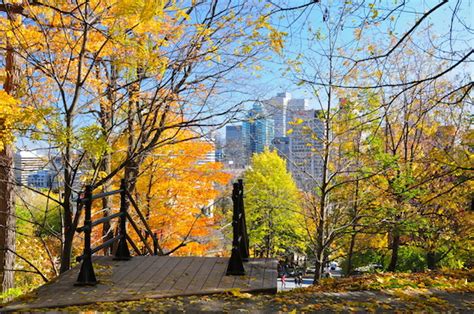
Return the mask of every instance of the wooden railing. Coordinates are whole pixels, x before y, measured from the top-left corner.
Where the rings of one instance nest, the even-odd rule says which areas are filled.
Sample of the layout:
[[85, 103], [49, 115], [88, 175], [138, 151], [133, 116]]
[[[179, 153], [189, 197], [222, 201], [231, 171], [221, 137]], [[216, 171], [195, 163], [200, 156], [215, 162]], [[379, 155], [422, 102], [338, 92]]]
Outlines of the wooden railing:
[[[86, 186], [82, 197], [78, 197], [78, 209], [84, 207], [84, 225], [75, 230], [80, 233], [84, 233], [84, 243], [83, 254], [76, 259], [82, 262], [80, 272], [75, 285], [96, 285], [97, 281], [93, 267], [92, 260], [92, 255], [101, 250], [113, 246], [118, 240], [118, 244], [115, 249], [114, 260], [129, 260], [131, 256], [128, 246], [128, 242], [138, 255], [157, 255], [157, 237], [151, 230], [147, 222], [127, 188], [125, 180], [122, 180], [119, 190], [96, 194], [92, 194], [92, 186]], [[120, 209], [117, 213], [92, 221], [92, 203], [95, 200], [111, 196], [120, 194]], [[112, 238], [93, 248], [91, 246], [91, 235], [93, 227], [97, 226], [103, 223], [108, 222], [115, 218], [119, 218], [119, 224], [118, 233]], [[149, 245], [138, 226], [128, 211], [130, 203], [131, 204], [145, 228], [145, 234], [149, 235], [153, 242], [153, 248]], [[143, 251], [140, 250], [127, 233], [127, 220], [145, 246]]]
[[[92, 255], [99, 251], [112, 246], [118, 241], [118, 245], [114, 248], [114, 260], [129, 260], [131, 256], [128, 245], [129, 243], [132, 247], [137, 255], [157, 255], [158, 249], [158, 244], [156, 234], [152, 232], [144, 216], [139, 209], [137, 204], [127, 189], [126, 181], [121, 181], [120, 189], [108, 192], [96, 194], [92, 193], [92, 186], [88, 185], [81, 197], [77, 198], [78, 206], [78, 210], [84, 207], [84, 225], [76, 229], [77, 232], [84, 233], [84, 243], [83, 254], [76, 259], [81, 262], [81, 266], [76, 285], [89, 285], [94, 286], [98, 283], [94, 270], [92, 260]], [[232, 221], [233, 233], [232, 250], [227, 269], [226, 275], [245, 275], [244, 261], [248, 261], [249, 255], [249, 242], [247, 233], [243, 199], [244, 195], [243, 180], [238, 180], [238, 182], [233, 184], [232, 201], [233, 199], [233, 217]], [[120, 194], [120, 211], [93, 221], [92, 218], [92, 205], [94, 200], [116, 195]], [[93, 248], [91, 244], [91, 234], [94, 227], [117, 218], [119, 219], [119, 224], [118, 233], [112, 238]], [[151, 237], [153, 243], [153, 247], [150, 246], [136, 223], [128, 211], [131, 203], [139, 219], [145, 228], [145, 234]], [[127, 221], [132, 227], [145, 247], [142, 252], [128, 234], [127, 231]]]
[[244, 199], [244, 193], [243, 180], [238, 180], [238, 182], [233, 184], [232, 201], [233, 199], [233, 217], [232, 221], [233, 231], [232, 252], [228, 264], [226, 275], [245, 275], [244, 261], [248, 261], [249, 257], [249, 241], [247, 233], [243, 197]]

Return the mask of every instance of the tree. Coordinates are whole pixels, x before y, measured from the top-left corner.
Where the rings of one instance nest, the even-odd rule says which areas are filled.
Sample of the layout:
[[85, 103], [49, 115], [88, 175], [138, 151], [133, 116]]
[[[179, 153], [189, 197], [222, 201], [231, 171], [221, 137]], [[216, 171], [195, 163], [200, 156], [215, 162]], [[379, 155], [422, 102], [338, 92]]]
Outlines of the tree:
[[[218, 163], [205, 161], [206, 155], [213, 152], [212, 144], [201, 139], [190, 141], [180, 142], [176, 144], [154, 149], [141, 166], [135, 195], [139, 204], [142, 204], [142, 210], [151, 228], [156, 232], [158, 240], [158, 254], [163, 255], [173, 254], [191, 255], [203, 255], [217, 244], [211, 238], [212, 230], [217, 224], [216, 218], [212, 213], [213, 205], [219, 194], [219, 186], [225, 186], [231, 177], [222, 171], [222, 165]], [[192, 136], [187, 131], [178, 136], [187, 138]]]
[[[70, 268], [72, 244], [80, 210], [75, 210], [73, 199], [81, 188], [76, 183], [82, 172], [91, 168], [95, 171], [87, 177], [94, 187], [104, 187], [118, 175], [126, 177], [130, 192], [134, 190], [141, 165], [155, 148], [175, 144], [181, 130], [204, 128], [208, 130], [222, 125], [238, 111], [241, 102], [221, 105], [210, 97], [225, 94], [222, 83], [232, 81], [234, 73], [248, 75], [245, 64], [258, 62], [259, 55], [272, 49], [281, 50], [282, 34], [270, 25], [264, 14], [266, 7], [245, 1], [178, 2], [122, 0], [112, 3], [86, 1], [78, 4], [61, 1], [2, 4], [1, 9], [21, 14], [23, 21], [18, 23], [2, 18], [1, 29], [9, 35], [18, 61], [18, 68], [22, 78], [23, 101], [36, 108], [49, 107], [49, 112], [37, 116], [44, 126], [43, 130], [32, 128], [33, 138], [46, 145], [61, 159], [62, 198], [54, 201], [61, 205], [63, 212], [63, 235], [61, 263], [61, 273]], [[128, 135], [127, 154], [118, 154], [123, 158], [111, 166], [111, 149], [124, 134]], [[181, 138], [180, 142], [194, 139]]]
[[[0, 80], [3, 86], [3, 90], [0, 90], [0, 192], [0, 267], [0, 290], [3, 292], [13, 287], [14, 283], [13, 268], [14, 262], [15, 240], [15, 209], [13, 189], [14, 185], [12, 172], [13, 170], [13, 149], [11, 145], [14, 139], [14, 134], [15, 130], [22, 129], [32, 122], [33, 117], [30, 108], [20, 105], [18, 98], [22, 95], [18, 90], [18, 71], [16, 63], [16, 59], [11, 41], [7, 38], [5, 42], [2, 42], [5, 52], [5, 70], [0, 72]], [[17, 20], [14, 13], [7, 12], [0, 5], [0, 12], [6, 12], [7, 14], [7, 20], [13, 23]]]
[[304, 216], [302, 215], [297, 187], [291, 176], [286, 169], [286, 162], [274, 151], [265, 150], [261, 153], [252, 155], [250, 168], [244, 172], [245, 192], [245, 208], [250, 242], [250, 246], [254, 248], [255, 255], [263, 257], [271, 257], [292, 252], [306, 252], [306, 241], [304, 225]]
[[[319, 279], [330, 247], [335, 245], [336, 238], [345, 234], [350, 227], [354, 230], [360, 219], [359, 208], [351, 213], [352, 219], [343, 214], [344, 208], [351, 209], [351, 203], [341, 204], [338, 200], [339, 190], [373, 177], [372, 184], [380, 184], [378, 174], [385, 174], [390, 171], [376, 165], [373, 159], [365, 158], [363, 165], [355, 158], [348, 158], [347, 151], [341, 155], [341, 143], [346, 142], [348, 136], [359, 134], [365, 139], [390, 127], [384, 119], [387, 112], [400, 112], [398, 105], [420, 92], [437, 87], [439, 80], [455, 73], [458, 79], [455, 84], [446, 87], [438, 94], [437, 105], [455, 95], [458, 102], [467, 97], [473, 85], [469, 75], [463, 72], [461, 65], [467, 63], [473, 51], [471, 46], [460, 40], [455, 52], [453, 36], [449, 36], [450, 49], [443, 50], [447, 41], [435, 39], [423, 32], [416, 33], [434, 12], [440, 12], [447, 1], [435, 5], [426, 12], [420, 12], [420, 17], [406, 28], [395, 29], [396, 14], [401, 12], [407, 3], [387, 4], [389, 9], [380, 11], [376, 3], [367, 6], [363, 3], [346, 1], [339, 4], [319, 2], [309, 2], [293, 6], [281, 3], [275, 4], [272, 13], [278, 16], [284, 14], [292, 28], [297, 24], [305, 35], [299, 43], [302, 48], [300, 52], [289, 51], [288, 72], [292, 73], [297, 86], [304, 86], [313, 94], [322, 110], [319, 117], [325, 124], [324, 134], [311, 133], [323, 144], [315, 152], [321, 159], [322, 176], [315, 183], [315, 193], [308, 198], [314, 219], [316, 264], [315, 283]], [[354, 101], [347, 102], [352, 115], [345, 120], [340, 98], [360, 99], [366, 98], [366, 108], [354, 107]], [[469, 32], [462, 18], [453, 19], [461, 10], [458, 5], [452, 10], [453, 18], [451, 26], [457, 23], [464, 31], [463, 35]], [[400, 196], [398, 209], [393, 208], [392, 212], [402, 213], [402, 199], [408, 199], [414, 195]], [[396, 252], [400, 238], [395, 230], [391, 247]], [[424, 71], [409, 72], [408, 67], [424, 64]], [[386, 144], [402, 149], [400, 142], [392, 141]], [[429, 38], [429, 45], [421, 45], [420, 35], [424, 38]], [[369, 152], [371, 144], [370, 140], [360, 152]], [[412, 179], [397, 181], [396, 185], [403, 185]], [[454, 58], [447, 57], [447, 51], [453, 52]], [[421, 120], [424, 114], [421, 109], [417, 113]], [[355, 200], [359, 200], [359, 195], [354, 188]], [[385, 200], [386, 196], [377, 195], [380, 200]], [[419, 60], [411, 60], [413, 56], [419, 56]], [[390, 268], [394, 268], [396, 253], [394, 259]], [[383, 100], [377, 95], [385, 95]], [[411, 193], [415, 193], [415, 189], [409, 189]], [[344, 218], [338, 221], [334, 217]]]

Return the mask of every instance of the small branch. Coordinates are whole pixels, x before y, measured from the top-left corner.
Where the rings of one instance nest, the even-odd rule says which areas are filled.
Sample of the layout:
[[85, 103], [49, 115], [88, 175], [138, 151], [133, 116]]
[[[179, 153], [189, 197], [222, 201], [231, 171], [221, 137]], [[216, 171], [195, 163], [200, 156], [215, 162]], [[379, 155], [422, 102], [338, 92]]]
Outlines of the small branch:
[[[47, 278], [37, 267], [24, 257], [20, 255], [16, 252], [8, 248], [2, 248], [4, 249], [0, 249], [0, 250], [7, 251], [11, 252], [12, 253], [19, 258], [26, 262], [29, 266], [33, 268], [37, 274], [41, 276], [44, 281], [45, 282], [49, 282], [49, 280]], [[32, 270], [31, 272], [33, 272]]]

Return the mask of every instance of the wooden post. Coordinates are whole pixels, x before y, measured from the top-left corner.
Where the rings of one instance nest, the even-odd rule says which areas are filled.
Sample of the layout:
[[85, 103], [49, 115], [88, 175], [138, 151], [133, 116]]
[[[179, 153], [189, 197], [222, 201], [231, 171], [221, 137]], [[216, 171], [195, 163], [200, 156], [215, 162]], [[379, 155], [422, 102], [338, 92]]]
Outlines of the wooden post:
[[79, 275], [75, 285], [83, 286], [86, 285], [97, 285], [97, 280], [93, 268], [92, 260], [91, 243], [91, 228], [92, 230], [91, 221], [92, 192], [92, 185], [86, 185], [84, 199], [85, 205], [85, 210], [84, 229], [83, 227], [84, 235], [84, 241], [83, 258]]
[[158, 255], [158, 243], [157, 234], [155, 233], [153, 233], [153, 253], [155, 256]]
[[239, 183], [234, 183], [233, 186], [232, 198], [233, 202], [233, 218], [232, 222], [233, 230], [233, 234], [232, 251], [227, 268], [226, 275], [245, 275], [245, 271], [241, 254], [240, 249], [240, 242], [242, 241], [242, 237], [239, 229], [240, 225], [239, 221], [241, 218], [241, 214], [239, 208], [239, 193], [240, 189], [239, 187]]
[[240, 242], [240, 252], [242, 257], [244, 261], [248, 261], [249, 257], [249, 242], [246, 225], [246, 221], [244, 207], [244, 193], [243, 180], [239, 178], [238, 182], [239, 190], [239, 200], [238, 198], [240, 216], [239, 223], [240, 224], [239, 229], [242, 239]]
[[121, 213], [119, 225], [119, 235], [120, 237], [118, 246], [115, 255], [114, 260], [130, 260], [131, 258], [130, 252], [128, 247], [127, 240], [126, 226], [127, 212], [129, 205], [127, 197], [127, 186], [126, 181], [122, 178], [120, 188], [121, 189], [120, 196], [121, 196], [120, 213]]

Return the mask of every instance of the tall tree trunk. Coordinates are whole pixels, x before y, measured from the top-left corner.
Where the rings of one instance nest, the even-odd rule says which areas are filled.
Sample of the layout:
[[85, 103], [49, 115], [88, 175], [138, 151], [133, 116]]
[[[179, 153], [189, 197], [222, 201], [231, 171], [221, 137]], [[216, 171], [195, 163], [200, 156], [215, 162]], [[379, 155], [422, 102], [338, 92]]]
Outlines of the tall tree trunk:
[[71, 257], [72, 251], [72, 247], [75, 231], [72, 225], [72, 216], [70, 213], [68, 214], [65, 212], [70, 212], [70, 210], [66, 210], [64, 207], [65, 211], [63, 224], [64, 228], [64, 236], [62, 249], [61, 253], [61, 257], [60, 274], [70, 269]]
[[325, 214], [323, 209], [325, 205], [323, 198], [323, 196], [320, 205], [321, 207], [319, 215], [317, 231], [316, 244], [316, 248], [315, 252], [316, 258], [315, 267], [314, 284], [318, 283], [322, 276], [324, 272], [324, 241], [325, 219]]
[[350, 275], [352, 272], [353, 265], [352, 264], [354, 247], [357, 234], [356, 234], [354, 230], [351, 236], [351, 238], [350, 245], [348, 253], [348, 258], [346, 271], [346, 275]]
[[[63, 207], [64, 212], [63, 219], [64, 237], [63, 241], [63, 245], [61, 255], [61, 259], [60, 274], [70, 269], [73, 240], [75, 232], [75, 227], [73, 224], [73, 210], [71, 201], [72, 199], [73, 174], [70, 167], [72, 161], [70, 149], [70, 143], [68, 143], [63, 157], [64, 163], [64, 184]], [[70, 124], [73, 119], [69, 118], [67, 120], [67, 130], [70, 130]]]
[[63, 204], [64, 216], [63, 220], [64, 236], [63, 245], [61, 255], [61, 263], [60, 272], [62, 273], [68, 270], [71, 264], [71, 257], [73, 241], [76, 227], [77, 220], [73, 220], [73, 206], [72, 202], [74, 181], [77, 174], [77, 169], [73, 164], [74, 151], [73, 142], [75, 109], [81, 96], [82, 83], [85, 79], [82, 74], [82, 67], [86, 52], [86, 46], [88, 39], [88, 32], [89, 24], [84, 22], [88, 20], [89, 12], [89, 1], [84, 1], [83, 18], [84, 19], [82, 37], [82, 46], [78, 58], [78, 63], [77, 74], [75, 85], [74, 95], [69, 106], [66, 106], [67, 100], [63, 99], [65, 104], [64, 111], [66, 142], [62, 159], [64, 170], [64, 191]]
[[[103, 242], [105, 242], [113, 238], [113, 230], [111, 230], [111, 226], [110, 221], [103, 222], [102, 230], [102, 234]], [[103, 157], [102, 163], [100, 169], [106, 173], [110, 173], [111, 169], [111, 157], [110, 153], [106, 153]], [[103, 197], [102, 200], [103, 217], [107, 217], [111, 214], [110, 212], [109, 197]], [[108, 192], [110, 188], [110, 181], [104, 183], [102, 187], [102, 192]], [[111, 247], [109, 246], [103, 250], [104, 255], [111, 255]]]
[[15, 229], [16, 223], [12, 176], [13, 162], [13, 151], [11, 145], [5, 145], [4, 149], [0, 153], [0, 189], [1, 193], [0, 198], [0, 273], [1, 291], [4, 292], [14, 286], [14, 272], [11, 271], [14, 267], [15, 256], [13, 252], [15, 252], [15, 237], [16, 239]]
[[[11, 271], [14, 267], [15, 256], [13, 252], [15, 252], [15, 242], [16, 238], [15, 229], [16, 225], [15, 212], [13, 174], [13, 148], [9, 143], [4, 143], [3, 150], [0, 151], [0, 275], [1, 291], [4, 292], [14, 286], [14, 272]], [[14, 94], [17, 84], [17, 80], [14, 51], [7, 38], [6, 47], [5, 65], [6, 67], [6, 79], [3, 87], [6, 93], [10, 94]], [[14, 19], [10, 13], [9, 19]], [[0, 129], [2, 122], [0, 121]]]
[[[111, 64], [110, 71], [110, 81], [106, 91], [108, 104], [101, 100], [100, 103], [100, 109], [99, 118], [101, 125], [104, 138], [109, 138], [109, 133], [113, 123], [113, 107], [116, 102], [117, 78], [117, 71], [115, 65]], [[99, 169], [107, 174], [111, 173], [111, 165], [112, 157], [110, 152], [106, 152], [103, 157], [102, 162]], [[113, 238], [113, 232], [111, 229], [110, 221], [106, 221], [103, 225], [102, 233], [103, 243]], [[111, 215], [109, 198], [107, 197], [102, 198], [103, 218]], [[109, 191], [110, 187], [110, 181], [108, 181], [103, 184], [102, 189], [103, 193]], [[104, 249], [104, 255], [110, 255], [112, 248], [110, 247]], [[100, 79], [100, 69], [98, 64], [97, 67], [97, 78]]]
[[437, 267], [437, 261], [435, 252], [431, 251], [428, 251], [426, 255], [427, 265], [428, 269], [433, 270], [435, 270]]
[[[125, 167], [124, 172], [124, 177], [127, 183], [127, 187], [130, 193], [132, 194], [135, 188], [140, 166], [145, 158], [143, 153], [138, 156], [134, 153], [141, 148], [142, 143], [137, 143], [135, 131], [137, 131], [137, 123], [136, 116], [139, 111], [139, 102], [138, 98], [140, 91], [140, 80], [136, 81], [128, 87], [129, 106], [127, 114], [127, 152], [127, 160], [129, 161]], [[137, 71], [137, 77], [139, 80], [143, 76], [142, 69], [138, 68]]]
[[331, 119], [332, 97], [333, 65], [331, 53], [329, 59], [329, 86], [327, 90], [327, 104], [326, 111], [324, 114], [324, 131], [322, 144], [323, 144], [322, 176], [320, 184], [320, 193], [319, 214], [317, 220], [317, 232], [315, 250], [316, 255], [315, 272], [313, 284], [318, 284], [324, 272], [325, 246], [329, 243], [325, 243], [326, 235], [325, 236], [327, 208], [329, 196], [328, 187], [329, 168], [331, 148]]
[[396, 268], [398, 260], [398, 255], [400, 243], [400, 235], [397, 229], [397, 227], [395, 227], [393, 231], [392, 237], [391, 254], [391, 258], [388, 270], [392, 272], [396, 270]]
[[[348, 255], [348, 261], [346, 271], [346, 275], [350, 275], [352, 272], [353, 264], [352, 266], [353, 253], [357, 235], [356, 225], [360, 217], [358, 217], [359, 201], [359, 179], [358, 177], [355, 183], [354, 200], [353, 214], [352, 231], [350, 245]], [[360, 136], [360, 133], [359, 133], [357, 145], [356, 146], [356, 150], [358, 154], [359, 152]], [[359, 161], [357, 158], [357, 163], [358, 165]]]
[[[319, 205], [319, 210], [317, 221], [317, 227], [316, 246], [315, 251], [316, 255], [315, 272], [313, 284], [317, 284], [322, 277], [324, 270], [325, 248], [325, 236], [327, 208], [328, 205], [327, 202], [328, 195], [327, 190], [327, 176], [329, 161], [329, 147], [325, 145], [325, 152], [323, 162], [322, 180], [320, 189], [321, 193]], [[329, 119], [326, 122], [326, 128], [325, 132], [326, 142], [327, 144], [329, 141], [328, 135], [329, 133]]]

